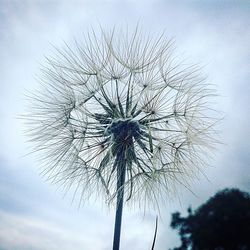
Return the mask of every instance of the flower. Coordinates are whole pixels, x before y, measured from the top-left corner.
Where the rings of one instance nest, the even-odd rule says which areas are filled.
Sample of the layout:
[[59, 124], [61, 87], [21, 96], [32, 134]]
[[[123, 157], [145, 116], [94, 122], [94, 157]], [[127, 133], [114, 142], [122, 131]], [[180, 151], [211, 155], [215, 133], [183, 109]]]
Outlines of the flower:
[[86, 35], [82, 42], [75, 42], [74, 46], [65, 45], [63, 49], [56, 49], [56, 55], [46, 59], [47, 63], [43, 68], [43, 76], [41, 80], [42, 89], [38, 93], [31, 95], [31, 104], [26, 118], [28, 125], [27, 133], [33, 143], [34, 151], [38, 153], [44, 165], [44, 174], [54, 183], [59, 183], [67, 189], [73, 187], [80, 193], [83, 200], [95, 194], [101, 194], [108, 203], [112, 203], [115, 198], [119, 198], [119, 191], [123, 190], [126, 201], [137, 201], [141, 204], [157, 204], [157, 201], [166, 199], [166, 195], [175, 190], [177, 184], [188, 185], [190, 178], [198, 173], [206, 163], [203, 156], [216, 142], [214, 126], [218, 120], [213, 113], [210, 102], [215, 94], [213, 90], [202, 75], [198, 66], [192, 65], [186, 66], [183, 62], [179, 62], [174, 55], [173, 42], [166, 39], [163, 35], [154, 40], [144, 35], [137, 27], [131, 35], [113, 30], [109, 32], [102, 31], [99, 36], [93, 32]]

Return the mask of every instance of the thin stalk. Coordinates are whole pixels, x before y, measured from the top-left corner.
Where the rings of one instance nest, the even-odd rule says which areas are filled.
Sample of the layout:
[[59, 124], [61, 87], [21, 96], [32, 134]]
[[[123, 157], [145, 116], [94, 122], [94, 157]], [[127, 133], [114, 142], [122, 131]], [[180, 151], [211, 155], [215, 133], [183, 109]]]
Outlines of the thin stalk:
[[116, 156], [118, 157], [117, 174], [117, 200], [116, 207], [115, 226], [114, 231], [113, 246], [113, 250], [119, 250], [120, 246], [120, 236], [121, 232], [122, 214], [123, 210], [124, 192], [125, 175], [126, 169], [126, 163], [124, 155], [124, 152], [121, 152], [120, 155]]
[[151, 250], [154, 250], [156, 240], [158, 225], [158, 217], [157, 215], [156, 220], [155, 229], [153, 241]]

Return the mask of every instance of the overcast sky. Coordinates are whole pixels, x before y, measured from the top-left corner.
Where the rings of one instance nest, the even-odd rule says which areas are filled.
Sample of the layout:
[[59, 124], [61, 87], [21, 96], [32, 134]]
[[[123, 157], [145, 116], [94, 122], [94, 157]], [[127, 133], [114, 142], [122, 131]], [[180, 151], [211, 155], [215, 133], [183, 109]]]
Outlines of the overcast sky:
[[[195, 195], [184, 188], [175, 200], [169, 202], [162, 215], [155, 250], [169, 249], [179, 244], [177, 233], [169, 228], [171, 213], [177, 210], [184, 212], [189, 205], [195, 208], [206, 200], [218, 190], [228, 187], [236, 187], [250, 192], [250, 81], [250, 28], [250, 1], [176, 1], [156, 0], [118, 1], [112, 0], [66, 1], [40, 0], [42, 1], [0, 0], [0, 150], [0, 250], [78, 250], [87, 249], [106, 250], [111, 249], [114, 217], [114, 213], [96, 203], [88, 203], [79, 209], [76, 202], [72, 203], [70, 194], [64, 197], [62, 192], [44, 180], [39, 174], [39, 167], [33, 156], [22, 157], [29, 151], [22, 132], [23, 126], [17, 117], [24, 112], [24, 93], [37, 85], [36, 77], [39, 73], [39, 63], [43, 63], [45, 55], [51, 52], [51, 44], [60, 45], [64, 41], [69, 42], [78, 37], [92, 26], [97, 28], [100, 23], [105, 29], [117, 25], [128, 25], [133, 27], [138, 21], [144, 29], [154, 32], [165, 30], [166, 35], [174, 39], [181, 55], [205, 66], [204, 70], [210, 82], [216, 85], [220, 96], [218, 100], [218, 109], [224, 112], [225, 118], [220, 126], [220, 138], [224, 145], [220, 145], [212, 160], [212, 166], [204, 170], [207, 177], [194, 182], [191, 188]], [[151, 248], [156, 211], [148, 211], [145, 216], [138, 211], [125, 209], [122, 231], [121, 249], [142, 250]]]

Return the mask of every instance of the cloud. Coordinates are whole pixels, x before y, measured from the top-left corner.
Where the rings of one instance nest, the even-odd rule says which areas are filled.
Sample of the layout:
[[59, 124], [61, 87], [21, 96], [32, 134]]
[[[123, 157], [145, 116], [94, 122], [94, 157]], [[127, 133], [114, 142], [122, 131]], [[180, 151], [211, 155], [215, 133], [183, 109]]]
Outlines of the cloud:
[[30, 250], [28, 249], [37, 250], [42, 250], [47, 249], [52, 250], [63, 249], [61, 250], [84, 249], [93, 249], [93, 243], [96, 249], [104, 249], [103, 246], [106, 239], [102, 236], [96, 237], [96, 235], [87, 234], [87, 235], [80, 231], [70, 228], [66, 228], [62, 226], [64, 225], [57, 224], [52, 221], [38, 219], [33, 216], [27, 216], [0, 211], [0, 218], [1, 222], [0, 227], [0, 249], [11, 250]]

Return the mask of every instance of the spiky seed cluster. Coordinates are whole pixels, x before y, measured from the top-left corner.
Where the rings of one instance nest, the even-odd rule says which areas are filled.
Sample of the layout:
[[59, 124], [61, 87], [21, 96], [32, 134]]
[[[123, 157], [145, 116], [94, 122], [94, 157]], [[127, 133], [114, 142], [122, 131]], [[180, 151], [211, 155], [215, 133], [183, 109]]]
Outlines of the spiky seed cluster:
[[104, 190], [106, 201], [111, 202], [117, 195], [116, 185], [119, 161], [125, 161], [126, 170], [124, 187], [126, 200], [134, 200], [145, 203], [156, 201], [175, 189], [175, 183], [181, 183], [187, 186], [189, 177], [195, 174], [204, 163], [202, 153], [208, 149], [213, 141], [213, 126], [216, 120], [209, 115], [211, 112], [209, 100], [213, 94], [197, 66], [185, 66], [178, 62], [173, 55], [172, 42], [161, 36], [155, 40], [145, 37], [137, 28], [132, 34], [115, 32], [103, 33], [98, 37], [94, 32], [88, 34], [81, 43], [76, 42], [73, 47], [66, 45], [63, 50], [56, 49], [55, 57], [47, 58], [47, 65], [43, 68], [42, 89], [39, 93], [32, 95], [32, 104], [30, 108], [30, 113], [26, 116], [29, 126], [28, 133], [34, 146], [34, 151], [39, 152], [45, 166], [44, 172], [52, 182], [59, 183], [67, 188], [74, 186], [75, 190], [80, 192], [82, 199], [89, 197], [94, 193], [99, 193]]

